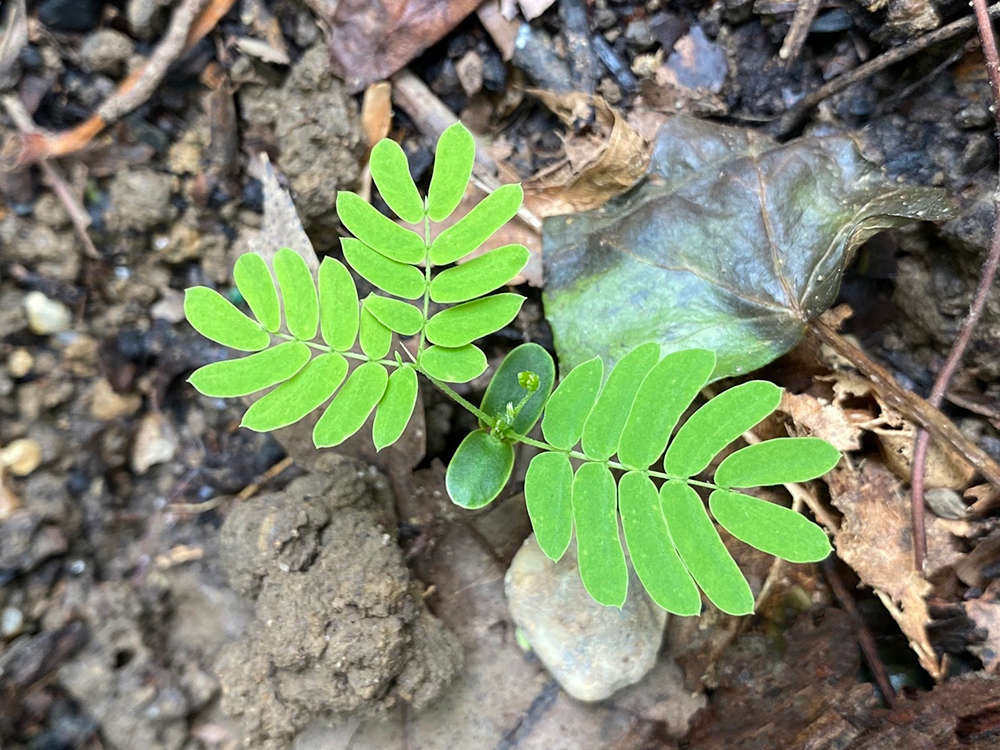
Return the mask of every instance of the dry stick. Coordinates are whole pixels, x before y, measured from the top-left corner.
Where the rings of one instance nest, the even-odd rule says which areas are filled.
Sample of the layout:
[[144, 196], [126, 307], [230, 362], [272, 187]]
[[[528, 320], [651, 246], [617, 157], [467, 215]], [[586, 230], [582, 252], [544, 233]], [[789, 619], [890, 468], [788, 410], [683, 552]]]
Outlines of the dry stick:
[[810, 328], [818, 338], [844, 357], [871, 381], [873, 387], [887, 405], [896, 410], [930, 433], [931, 437], [951, 447], [993, 485], [1000, 488], [1000, 464], [967, 437], [944, 415], [935, 407], [919, 396], [902, 388], [887, 370], [870, 358], [862, 351], [817, 318], [809, 323]]
[[800, 0], [785, 38], [779, 52], [779, 58], [785, 61], [786, 70], [797, 59], [808, 35], [810, 27], [821, 5], [821, 0]]
[[878, 686], [884, 697], [890, 709], [895, 709], [897, 704], [895, 692], [884, 664], [878, 654], [874, 639], [870, 631], [860, 615], [853, 598], [841, 579], [836, 567], [836, 562], [834, 556], [828, 556], [822, 563], [823, 570], [829, 583], [842, 607], [853, 619], [857, 632], [856, 636]]
[[[784, 114], [764, 129], [771, 135], [777, 137], [784, 137], [794, 130], [807, 113], [821, 102], [851, 85], [937, 44], [973, 30], [977, 25], [974, 17], [966, 17], [924, 35], [912, 41], [890, 50], [850, 71], [839, 76], [807, 95]], [[1000, 17], [1000, 2], [988, 8], [990, 18]]]
[[[937, 376], [927, 401], [935, 407], [941, 407], [951, 380], [962, 360], [964, 352], [981, 317], [1000, 262], [1000, 194], [994, 192], [995, 219], [988, 255], [983, 265], [970, 309], [952, 346], [944, 365]], [[914, 558], [916, 569], [921, 572], [926, 556], [926, 535], [924, 513], [924, 471], [930, 436], [925, 430], [918, 430], [911, 468], [911, 494]], [[994, 119], [998, 137], [1000, 134], [1000, 61], [991, 21], [985, 0], [972, 0], [992, 91]]]
[[17, 163], [23, 165], [73, 153], [85, 146], [108, 125], [137, 107], [148, 99], [163, 79], [170, 65], [182, 54], [191, 48], [206, 35], [231, 8], [235, 0], [184, 0], [173, 14], [167, 32], [147, 62], [130, 74], [90, 118], [74, 128], [60, 133], [38, 132], [23, 135]]
[[[83, 207], [73, 195], [64, 179], [53, 164], [42, 160], [40, 166], [46, 181], [66, 210], [75, 230], [83, 245], [85, 256], [95, 260], [102, 259], [87, 231], [89, 219]], [[11, 119], [22, 133], [37, 132], [37, 128], [28, 112], [19, 98], [9, 94], [1, 97], [3, 105]]]

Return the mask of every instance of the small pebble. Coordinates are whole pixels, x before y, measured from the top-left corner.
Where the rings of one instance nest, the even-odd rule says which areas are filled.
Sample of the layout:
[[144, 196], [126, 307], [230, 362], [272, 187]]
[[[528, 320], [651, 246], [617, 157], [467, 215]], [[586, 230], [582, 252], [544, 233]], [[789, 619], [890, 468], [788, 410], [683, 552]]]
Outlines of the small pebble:
[[30, 474], [40, 465], [42, 457], [41, 448], [37, 441], [29, 439], [16, 439], [0, 451], [0, 464], [14, 476], [22, 477]]
[[547, 559], [531, 535], [516, 554], [505, 576], [505, 591], [509, 609], [515, 624], [522, 632], [519, 642], [527, 641], [538, 658], [567, 693], [578, 700], [588, 702], [603, 700], [623, 688], [639, 681], [656, 663], [667, 614], [651, 601], [634, 578], [629, 587], [629, 595], [622, 609], [602, 606], [592, 599], [581, 582], [576, 556], [570, 549], [557, 564]]
[[96, 31], [86, 37], [81, 46], [80, 53], [83, 66], [86, 70], [96, 72], [115, 77], [121, 75], [125, 69], [125, 64], [133, 53], [133, 42], [129, 37], [122, 33], [113, 29], [105, 28]]
[[34, 358], [28, 350], [24, 348], [18, 348], [13, 351], [8, 360], [7, 368], [10, 375], [14, 378], [21, 378], [30, 373], [34, 365]]
[[0, 636], [7, 640], [11, 640], [19, 635], [23, 632], [24, 624], [24, 615], [17, 607], [5, 607], [0, 615]]
[[72, 322], [72, 314], [68, 307], [61, 302], [49, 298], [39, 291], [33, 291], [24, 296], [24, 304], [29, 326], [32, 332], [41, 335], [47, 335], [68, 330]]

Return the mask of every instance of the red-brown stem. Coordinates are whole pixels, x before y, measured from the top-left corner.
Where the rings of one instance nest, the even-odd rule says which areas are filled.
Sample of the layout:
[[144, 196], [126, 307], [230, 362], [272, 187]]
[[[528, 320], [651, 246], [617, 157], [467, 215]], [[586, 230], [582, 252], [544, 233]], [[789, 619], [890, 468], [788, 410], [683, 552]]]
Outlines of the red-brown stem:
[[830, 554], [821, 564], [827, 580], [840, 604], [853, 620], [856, 630], [856, 637], [877, 685], [890, 709], [895, 709], [897, 702], [896, 695], [884, 663], [878, 653], [877, 647], [871, 632], [865, 623], [857, 607], [853, 597], [840, 577], [835, 556]]
[[[995, 219], [988, 255], [983, 265], [968, 316], [964, 320], [957, 337], [942, 368], [938, 374], [928, 400], [935, 408], [941, 405], [950, 382], [960, 364], [973, 332], [981, 317], [1000, 262], [1000, 201], [996, 192], [994, 196]], [[911, 473], [912, 519], [914, 558], [916, 570], [921, 571], [926, 557], [926, 538], [924, 516], [924, 470], [929, 442], [929, 435], [920, 428], [916, 438]], [[993, 104], [992, 108], [997, 134], [1000, 137], [1000, 61], [991, 20], [985, 0], [972, 0], [992, 92]]]

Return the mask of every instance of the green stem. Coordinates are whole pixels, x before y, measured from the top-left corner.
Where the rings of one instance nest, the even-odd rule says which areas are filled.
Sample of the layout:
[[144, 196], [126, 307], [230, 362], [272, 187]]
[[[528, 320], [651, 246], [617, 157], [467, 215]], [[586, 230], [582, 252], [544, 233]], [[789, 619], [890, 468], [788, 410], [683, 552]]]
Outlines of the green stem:
[[491, 425], [495, 422], [495, 420], [455, 391], [445, 383], [433, 377], [417, 364], [414, 368], [422, 374], [447, 396], [464, 408], [473, 414], [483, 423]]
[[424, 323], [420, 331], [417, 354], [418, 359], [424, 348], [425, 340], [425, 330], [428, 318], [429, 308], [429, 293], [431, 278], [431, 271], [432, 265], [430, 259], [430, 247], [431, 243], [430, 232], [430, 220], [427, 210], [427, 203], [425, 197], [424, 224], [424, 231], [425, 253], [424, 259], [425, 283], [425, 287], [423, 295], [423, 315]]
[[[563, 453], [569, 457], [589, 462], [595, 461], [582, 452], [572, 450], [560, 450], [542, 441], [536, 440], [514, 432], [508, 432], [507, 436], [517, 441], [546, 451]], [[647, 469], [638, 471], [650, 477], [666, 480], [676, 480], [677, 478], [662, 472]], [[637, 471], [615, 461], [608, 460], [596, 463], [601, 463], [609, 468], [626, 472]], [[720, 488], [711, 483], [689, 478], [681, 479], [688, 484], [715, 490]]]
[[[381, 364], [387, 366], [398, 367], [399, 363], [394, 360], [385, 359], [379, 360], [372, 360], [366, 355], [350, 351], [342, 351], [338, 354], [346, 358], [361, 361], [377, 361]], [[274, 333], [273, 335], [287, 341], [297, 341], [306, 345], [311, 348], [324, 353], [329, 353], [333, 350], [328, 346], [312, 341], [303, 341], [284, 333]]]

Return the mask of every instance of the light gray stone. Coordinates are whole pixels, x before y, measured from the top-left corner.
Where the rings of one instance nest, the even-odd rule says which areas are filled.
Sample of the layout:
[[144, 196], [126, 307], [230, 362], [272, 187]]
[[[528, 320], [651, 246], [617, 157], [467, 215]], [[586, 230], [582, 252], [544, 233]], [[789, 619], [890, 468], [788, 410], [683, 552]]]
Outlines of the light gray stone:
[[86, 37], [81, 47], [81, 58], [84, 69], [115, 77], [123, 73], [126, 63], [133, 51], [133, 41], [126, 35], [113, 29], [106, 28], [95, 31]]
[[596, 603], [587, 592], [580, 579], [575, 552], [571, 550], [556, 564], [547, 559], [531, 535], [514, 558], [505, 576], [505, 588], [509, 610], [517, 626], [523, 630], [536, 655], [568, 694], [581, 701], [599, 701], [640, 680], [655, 665], [668, 613], [652, 603], [634, 576], [630, 579], [629, 596], [621, 610]]

